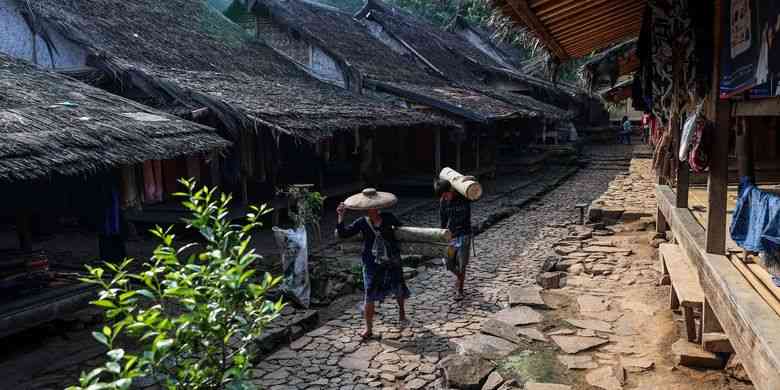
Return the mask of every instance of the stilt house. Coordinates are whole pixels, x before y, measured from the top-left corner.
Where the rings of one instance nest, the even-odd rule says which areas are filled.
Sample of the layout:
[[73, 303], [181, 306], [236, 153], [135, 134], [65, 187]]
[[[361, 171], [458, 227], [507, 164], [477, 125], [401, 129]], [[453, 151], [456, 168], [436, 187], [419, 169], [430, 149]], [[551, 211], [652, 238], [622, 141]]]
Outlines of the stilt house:
[[129, 179], [138, 166], [146, 161], [209, 156], [230, 145], [214, 129], [185, 120], [90, 86], [59, 74], [42, 70], [29, 63], [0, 53], [0, 136], [0, 189], [3, 201], [0, 205], [0, 336], [49, 320], [85, 303], [92, 293], [73, 276], [74, 272], [84, 271], [84, 263], [99, 260], [120, 260], [125, 256], [123, 210], [141, 203], [144, 196], [143, 184]]
[[[516, 99], [512, 101], [479, 91], [471, 86], [453, 82], [411, 47], [347, 14], [334, 8], [313, 2], [298, 0], [259, 0], [249, 2], [250, 9], [257, 15], [256, 33], [258, 37], [307, 68], [318, 77], [345, 88], [422, 111], [435, 111], [456, 119], [466, 127], [466, 133], [437, 131], [394, 134], [383, 142], [379, 151], [386, 161], [398, 162], [385, 167], [389, 176], [412, 175], [416, 174], [427, 175], [447, 164], [475, 174], [492, 174], [495, 168], [496, 128], [520, 128], [526, 119], [548, 115], [564, 115], [563, 111], [531, 99], [527, 101]], [[410, 150], [414, 150], [412, 159], [399, 158], [402, 152], [408, 156]]]
[[[31, 3], [14, 0], [0, 0], [6, 23], [12, 26], [19, 39], [0, 42], [0, 50], [19, 57], [36, 58], [38, 63], [79, 77], [106, 90], [167, 111], [196, 122], [213, 126], [234, 142], [235, 147], [208, 172], [201, 172], [201, 180], [237, 194], [242, 199], [271, 199], [279, 186], [295, 183], [314, 183], [323, 191], [349, 185], [344, 191], [356, 190], [363, 180], [374, 180], [375, 163], [365, 140], [385, 131], [449, 128], [453, 123], [439, 116], [418, 112], [357, 95], [337, 86], [319, 81], [269, 47], [259, 43], [203, 0], [142, 0], [129, 2], [117, 0], [44, 0]], [[162, 178], [183, 176], [182, 163], [162, 162]]]

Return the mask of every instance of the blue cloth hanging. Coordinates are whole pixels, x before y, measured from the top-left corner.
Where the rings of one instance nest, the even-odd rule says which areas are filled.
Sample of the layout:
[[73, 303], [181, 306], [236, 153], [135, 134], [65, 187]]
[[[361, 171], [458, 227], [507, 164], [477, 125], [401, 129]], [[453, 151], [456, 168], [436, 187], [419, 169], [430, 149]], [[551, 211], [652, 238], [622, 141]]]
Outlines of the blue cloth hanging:
[[761, 252], [777, 251], [780, 247], [780, 196], [775, 194], [759, 190], [750, 177], [742, 177], [740, 181], [738, 198], [730, 229], [731, 237], [739, 246], [748, 251]]

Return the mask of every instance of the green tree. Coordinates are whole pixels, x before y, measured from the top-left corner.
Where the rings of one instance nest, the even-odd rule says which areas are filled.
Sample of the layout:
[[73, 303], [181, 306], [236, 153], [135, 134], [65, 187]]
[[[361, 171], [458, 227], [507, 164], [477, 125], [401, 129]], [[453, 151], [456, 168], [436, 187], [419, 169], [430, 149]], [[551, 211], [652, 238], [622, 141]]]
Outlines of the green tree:
[[[187, 226], [200, 234], [200, 242], [177, 246], [171, 229], [155, 228], [152, 232], [161, 242], [137, 274], [130, 270], [135, 261], [128, 259], [118, 264], [106, 263], [101, 267], [88, 267], [90, 275], [83, 281], [99, 286], [99, 297], [92, 304], [105, 310], [107, 325], [93, 335], [96, 340], [108, 348], [107, 361], [104, 365], [81, 375], [79, 386], [72, 386], [68, 390], [128, 389], [135, 378], [146, 377], [155, 380], [165, 389], [251, 389], [250, 372], [254, 351], [252, 344], [269, 322], [278, 316], [284, 304], [265, 300], [265, 294], [281, 280], [267, 275], [256, 277], [254, 264], [260, 257], [250, 245], [251, 233], [261, 226], [260, 218], [271, 211], [264, 206], [252, 208], [244, 225], [234, 225], [227, 217], [231, 197], [204, 187], [198, 190], [194, 181], [181, 180], [188, 192], [176, 195], [184, 197], [183, 204], [192, 214]], [[125, 340], [138, 349], [139, 353], [132, 353], [119, 346]]]

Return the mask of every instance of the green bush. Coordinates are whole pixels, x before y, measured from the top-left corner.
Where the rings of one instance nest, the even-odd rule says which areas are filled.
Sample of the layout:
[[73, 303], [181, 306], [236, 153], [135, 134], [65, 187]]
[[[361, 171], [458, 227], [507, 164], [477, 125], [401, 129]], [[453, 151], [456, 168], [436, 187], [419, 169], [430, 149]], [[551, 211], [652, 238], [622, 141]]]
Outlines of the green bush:
[[[194, 180], [180, 180], [188, 191], [177, 195], [185, 198], [183, 204], [192, 214], [187, 227], [200, 232], [201, 242], [176, 247], [171, 229], [155, 228], [152, 232], [161, 242], [138, 273], [131, 272], [132, 259], [128, 259], [119, 264], [104, 263], [103, 267], [88, 267], [90, 275], [83, 281], [99, 286], [98, 299], [91, 303], [105, 310], [107, 325], [99, 332], [93, 332], [94, 339], [108, 347], [107, 363], [81, 376], [79, 385], [67, 390], [128, 389], [135, 378], [144, 377], [151, 379], [166, 389], [252, 389], [250, 374], [254, 348], [250, 345], [262, 332], [268, 323], [278, 316], [284, 304], [265, 300], [265, 294], [281, 280], [266, 274], [262, 278], [255, 275], [254, 262], [260, 258], [250, 246], [251, 232], [261, 226], [259, 218], [271, 211], [264, 206], [252, 208], [243, 225], [232, 224], [227, 218], [231, 196], [216, 194], [216, 189], [203, 188], [197, 191]], [[130, 343], [138, 353], [131, 353], [120, 346], [120, 341]]]

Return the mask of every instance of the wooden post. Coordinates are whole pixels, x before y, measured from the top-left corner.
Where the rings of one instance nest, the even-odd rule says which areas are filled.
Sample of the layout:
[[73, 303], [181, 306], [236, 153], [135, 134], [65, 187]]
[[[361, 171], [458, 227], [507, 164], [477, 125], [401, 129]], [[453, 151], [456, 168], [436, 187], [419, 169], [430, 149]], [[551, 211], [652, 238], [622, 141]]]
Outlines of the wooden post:
[[[683, 59], [680, 54], [681, 48], [676, 45], [673, 48], [673, 86], [674, 94], [672, 106], [673, 111], [670, 118], [670, 129], [673, 133], [674, 139], [673, 158], [678, 159], [677, 156], [681, 143], [682, 132], [680, 106], [681, 105], [677, 97], [679, 96], [681, 67]], [[688, 208], [689, 184], [689, 167], [687, 162], [679, 162], [678, 165], [676, 181], [676, 195], [675, 206], [678, 208]]]
[[456, 143], [456, 169], [460, 171], [462, 168], [462, 142], [458, 141]]
[[743, 177], [755, 178], [753, 155], [753, 147], [752, 134], [745, 118], [743, 117], [738, 119], [736, 143], [736, 149], [738, 160], [738, 171], [740, 179]]
[[[707, 109], [708, 117], [715, 121], [715, 128], [712, 134], [712, 144], [710, 154], [710, 163], [708, 179], [708, 199], [705, 249], [708, 253], [725, 255], [727, 194], [728, 188], [728, 157], [730, 116], [730, 105], [727, 101], [719, 103], [720, 81], [720, 52], [723, 39], [722, 15], [723, 9], [722, 0], [716, 0], [714, 5], [713, 38], [713, 67], [711, 91]], [[703, 323], [707, 322], [706, 313], [708, 306], [705, 300]], [[707, 328], [705, 323], [702, 328]], [[703, 333], [708, 330], [704, 329]]]
[[701, 334], [708, 333], [722, 333], [723, 330], [715, 314], [706, 297], [705, 298], [703, 303], [702, 312], [702, 325]]
[[434, 133], [434, 162], [435, 174], [438, 175], [442, 168], [441, 155], [442, 150], [441, 149], [441, 129], [436, 129]]

